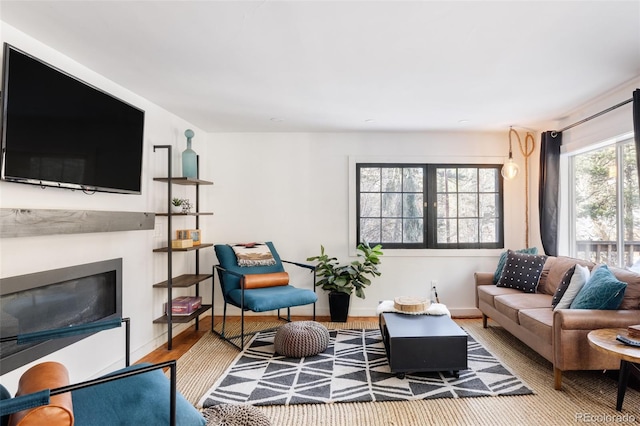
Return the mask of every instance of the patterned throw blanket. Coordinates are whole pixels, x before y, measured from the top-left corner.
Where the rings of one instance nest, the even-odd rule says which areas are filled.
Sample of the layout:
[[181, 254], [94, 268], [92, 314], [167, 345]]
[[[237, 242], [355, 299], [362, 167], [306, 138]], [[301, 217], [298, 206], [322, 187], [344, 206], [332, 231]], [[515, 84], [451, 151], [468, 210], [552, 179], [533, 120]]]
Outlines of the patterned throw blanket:
[[242, 243], [240, 244], [236, 244], [231, 246], [235, 253], [237, 259], [238, 265], [242, 267], [255, 266], [268, 266], [275, 265], [276, 262], [268, 246], [263, 243]]

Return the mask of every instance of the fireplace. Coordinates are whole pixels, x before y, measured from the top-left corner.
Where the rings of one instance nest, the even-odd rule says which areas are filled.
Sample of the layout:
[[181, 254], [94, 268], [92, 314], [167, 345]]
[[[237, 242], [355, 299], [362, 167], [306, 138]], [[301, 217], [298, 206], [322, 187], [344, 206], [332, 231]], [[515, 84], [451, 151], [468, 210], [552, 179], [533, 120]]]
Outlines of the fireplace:
[[[18, 276], [0, 279], [0, 336], [5, 337], [25, 333], [65, 327], [118, 317], [122, 316], [122, 258], [109, 260]], [[89, 336], [82, 335], [18, 345], [15, 341], [0, 343], [0, 375], [11, 371]]]

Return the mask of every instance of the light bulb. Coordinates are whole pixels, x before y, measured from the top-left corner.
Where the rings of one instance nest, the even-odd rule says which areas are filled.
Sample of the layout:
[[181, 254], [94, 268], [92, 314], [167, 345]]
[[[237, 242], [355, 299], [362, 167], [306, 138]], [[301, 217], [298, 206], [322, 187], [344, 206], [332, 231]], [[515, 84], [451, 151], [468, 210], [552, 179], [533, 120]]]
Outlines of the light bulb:
[[513, 179], [517, 176], [519, 169], [518, 165], [517, 164], [513, 162], [513, 158], [510, 157], [506, 163], [503, 166], [501, 173], [504, 179], [508, 180], [512, 180]]

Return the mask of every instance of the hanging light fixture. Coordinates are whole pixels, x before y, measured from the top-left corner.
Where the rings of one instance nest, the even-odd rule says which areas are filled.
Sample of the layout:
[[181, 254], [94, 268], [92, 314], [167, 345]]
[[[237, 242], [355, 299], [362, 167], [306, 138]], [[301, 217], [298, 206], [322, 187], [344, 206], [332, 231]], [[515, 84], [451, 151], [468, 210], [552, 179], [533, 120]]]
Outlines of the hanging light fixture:
[[501, 173], [504, 179], [508, 180], [512, 180], [517, 176], [519, 169], [518, 165], [513, 161], [512, 148], [512, 132], [515, 133], [516, 137], [520, 140], [518, 133], [510, 126], [509, 135], [509, 155], [508, 160], [503, 166]]

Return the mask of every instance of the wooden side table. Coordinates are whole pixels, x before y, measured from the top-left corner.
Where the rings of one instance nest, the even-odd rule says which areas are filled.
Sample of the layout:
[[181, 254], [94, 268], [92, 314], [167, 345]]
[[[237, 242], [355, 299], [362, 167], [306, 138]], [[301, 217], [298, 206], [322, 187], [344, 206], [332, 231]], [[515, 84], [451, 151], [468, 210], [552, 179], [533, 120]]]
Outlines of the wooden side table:
[[631, 367], [638, 369], [636, 364], [640, 363], [640, 347], [635, 347], [623, 344], [615, 339], [617, 335], [628, 337], [627, 328], [611, 328], [607, 329], [600, 329], [592, 331], [588, 334], [588, 338], [590, 345], [599, 351], [613, 355], [621, 359], [619, 375], [617, 401], [616, 407], [617, 411], [621, 411], [626, 390]]

